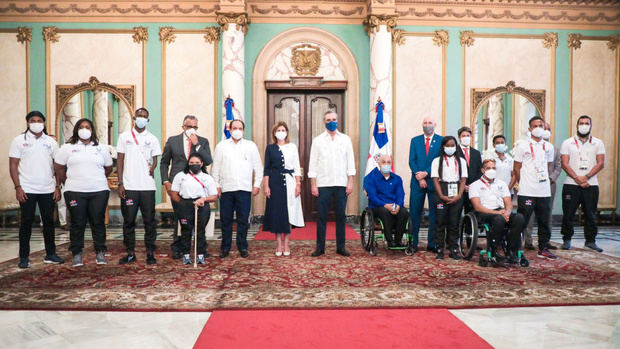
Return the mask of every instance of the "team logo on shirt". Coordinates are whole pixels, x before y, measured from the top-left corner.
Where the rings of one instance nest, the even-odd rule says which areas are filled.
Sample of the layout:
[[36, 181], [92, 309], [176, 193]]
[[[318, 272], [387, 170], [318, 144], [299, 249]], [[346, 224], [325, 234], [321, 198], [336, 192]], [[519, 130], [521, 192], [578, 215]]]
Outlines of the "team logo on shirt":
[[532, 206], [532, 200], [528, 199], [529, 200], [525, 200], [525, 205], [528, 206]]
[[439, 209], [443, 209], [444, 207], [445, 206], [441, 203], [437, 204], [436, 208]]
[[126, 140], [126, 144], [129, 144], [127, 145], [132, 144], [134, 143], [130, 140]]
[[186, 219], [181, 219], [180, 222], [180, 224], [188, 224], [188, 220]]
[[74, 149], [73, 148], [72, 153], [76, 153], [81, 151], [78, 149]]
[[69, 203], [70, 206], [73, 207], [77, 207], [78, 205], [77, 201], [75, 200], [71, 200]]
[[23, 143], [23, 147], [28, 147], [30, 144], [26, 142], [27, 143]]
[[134, 204], [133, 199], [127, 199], [126, 201], [126, 205], [127, 205], [129, 206]]

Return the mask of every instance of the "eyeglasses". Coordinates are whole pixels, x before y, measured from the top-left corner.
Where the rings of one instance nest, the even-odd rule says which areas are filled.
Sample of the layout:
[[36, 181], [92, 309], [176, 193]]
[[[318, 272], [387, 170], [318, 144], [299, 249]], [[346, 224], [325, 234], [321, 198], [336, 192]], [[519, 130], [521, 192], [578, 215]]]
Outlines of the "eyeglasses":
[[184, 125], [185, 128], [193, 128], [191, 129], [197, 130], [198, 128], [198, 126], [192, 126]]

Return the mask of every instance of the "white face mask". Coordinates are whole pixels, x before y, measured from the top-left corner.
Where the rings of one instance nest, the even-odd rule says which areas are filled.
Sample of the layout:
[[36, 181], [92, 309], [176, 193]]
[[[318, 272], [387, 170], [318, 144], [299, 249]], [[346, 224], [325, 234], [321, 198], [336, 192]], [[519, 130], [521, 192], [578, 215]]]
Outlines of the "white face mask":
[[496, 178], [496, 170], [492, 169], [488, 169], [490, 170], [486, 170], [484, 174], [487, 178], [492, 180]]
[[28, 127], [31, 132], [36, 134], [42, 132], [45, 126], [44, 123], [32, 122], [34, 123], [30, 123]]
[[578, 126], [578, 130], [580, 134], [585, 135], [589, 134], [591, 128], [590, 125], [587, 125], [583, 124]]
[[239, 130], [240, 129], [236, 129], [231, 132], [232, 139], [238, 140], [242, 138], [243, 136], [243, 131]]
[[275, 134], [276, 139], [281, 140], [281, 141], [286, 139], [287, 133], [286, 131], [277, 131]]
[[531, 132], [532, 136], [536, 137], [537, 138], [541, 138], [543, 136], [544, 132], [544, 128], [542, 127], [535, 127]]
[[471, 137], [467, 136], [461, 138], [461, 145], [465, 146], [469, 146], [471, 141]]
[[546, 129], [543, 133], [542, 138], [545, 140], [549, 140], [551, 136], [551, 131], [547, 130]]
[[148, 122], [148, 119], [143, 117], [136, 117], [135, 121], [135, 125], [136, 127], [141, 129], [146, 127]]
[[189, 137], [192, 135], [197, 133], [195, 129], [191, 128], [190, 128], [186, 130], [185, 133], [186, 136]]
[[79, 138], [83, 140], [87, 140], [91, 138], [92, 133], [91, 130], [84, 128], [82, 128], [78, 130], [78, 134]]
[[446, 155], [451, 156], [455, 153], [456, 149], [456, 147], [444, 147], [444, 151]]

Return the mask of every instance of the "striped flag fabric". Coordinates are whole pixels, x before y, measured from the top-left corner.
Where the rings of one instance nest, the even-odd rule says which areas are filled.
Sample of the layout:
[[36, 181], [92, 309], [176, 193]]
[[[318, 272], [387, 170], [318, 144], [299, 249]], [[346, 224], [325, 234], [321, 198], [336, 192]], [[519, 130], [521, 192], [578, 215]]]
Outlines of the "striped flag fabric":
[[375, 106], [376, 117], [374, 122], [372, 134], [370, 141], [370, 145], [368, 158], [365, 175], [369, 174], [378, 164], [379, 157], [382, 155], [391, 155], [391, 143], [390, 138], [391, 126], [388, 119], [384, 118], [384, 112], [385, 106], [379, 97], [379, 99]]
[[231, 123], [234, 119], [233, 109], [234, 105], [234, 100], [229, 96], [228, 95], [224, 103], [225, 109], [226, 118], [225, 123], [223, 130], [225, 138], [228, 139], [231, 137], [230, 129], [230, 125]]

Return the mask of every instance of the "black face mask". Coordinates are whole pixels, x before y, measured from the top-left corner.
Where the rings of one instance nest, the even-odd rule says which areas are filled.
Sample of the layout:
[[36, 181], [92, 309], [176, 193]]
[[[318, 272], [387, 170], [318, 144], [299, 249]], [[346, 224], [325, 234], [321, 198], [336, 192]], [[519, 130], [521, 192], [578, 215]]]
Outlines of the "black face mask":
[[201, 172], [202, 170], [202, 166], [199, 164], [192, 164], [194, 165], [189, 165], [189, 168], [192, 173], [197, 174]]

